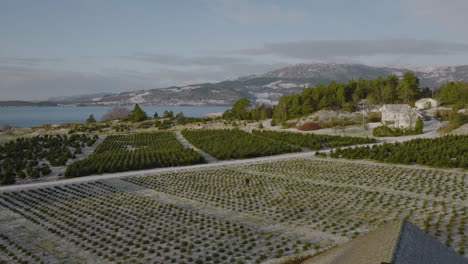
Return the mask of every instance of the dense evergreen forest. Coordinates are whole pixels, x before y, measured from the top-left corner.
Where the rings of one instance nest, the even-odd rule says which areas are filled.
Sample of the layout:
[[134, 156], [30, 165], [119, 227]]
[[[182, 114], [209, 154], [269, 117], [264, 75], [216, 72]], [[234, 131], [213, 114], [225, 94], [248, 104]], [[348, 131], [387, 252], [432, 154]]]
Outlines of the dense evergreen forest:
[[322, 109], [339, 109], [352, 112], [355, 111], [358, 104], [362, 99], [366, 99], [366, 103], [370, 105], [393, 104], [397, 104], [401, 103], [410, 104], [421, 98], [435, 96], [442, 104], [452, 106], [458, 109], [465, 107], [468, 103], [468, 83], [464, 82], [449, 82], [443, 85], [433, 93], [429, 88], [421, 88], [418, 78], [412, 72], [406, 72], [400, 80], [396, 75], [389, 75], [386, 79], [379, 77], [372, 80], [359, 79], [358, 81], [351, 80], [344, 84], [332, 82], [327, 85], [318, 84], [313, 88], [305, 88], [298, 94], [285, 95], [281, 97], [278, 104], [274, 107], [262, 104], [253, 105], [248, 99], [244, 98], [237, 100], [232, 108], [223, 113], [223, 118], [229, 120], [235, 119], [240, 120], [263, 120], [273, 117], [276, 122], [281, 122], [290, 119], [308, 115]]
[[468, 169], [468, 136], [464, 135], [454, 136], [451, 135], [432, 139], [416, 139], [400, 143], [385, 143], [382, 145], [377, 145], [370, 147], [361, 147], [342, 149], [331, 151], [331, 157], [339, 158], [340, 157], [352, 159], [367, 159], [376, 160], [381, 162], [400, 163], [407, 164], [416, 163], [422, 165], [427, 165], [437, 167], [444, 167], [451, 168], [455, 167]]
[[0, 146], [0, 184], [11, 184], [15, 182], [17, 178], [22, 179], [27, 177], [32, 178], [37, 178], [51, 173], [50, 166], [64, 166], [68, 160], [76, 155], [81, 153], [83, 147], [93, 145], [98, 138], [97, 136], [91, 137], [84, 135], [60, 136], [62, 135], [46, 135], [27, 138], [20, 138]]
[[327, 85], [318, 84], [313, 88], [304, 88], [301, 93], [281, 97], [277, 106], [275, 107], [273, 115], [276, 121], [281, 121], [310, 114], [321, 109], [342, 109], [348, 111], [354, 111], [357, 103], [362, 99], [366, 99], [368, 104], [410, 103], [422, 97], [431, 97], [431, 92], [429, 88], [420, 89], [419, 84], [419, 80], [412, 72], [406, 72], [400, 80], [396, 75], [390, 75], [385, 79], [379, 77], [373, 80], [369, 80], [359, 79], [358, 81], [352, 80], [345, 84], [340, 84], [336, 82], [332, 82]]
[[309, 134], [290, 132], [284, 132], [266, 131], [254, 130], [253, 133], [258, 136], [265, 137], [273, 139], [277, 141], [283, 142], [294, 145], [307, 148], [314, 150], [319, 150], [325, 147], [336, 147], [353, 145], [360, 144], [376, 143], [376, 140], [372, 138], [352, 137], [348, 136], [337, 136], [314, 134]]
[[183, 130], [182, 135], [192, 144], [196, 147], [210, 154], [218, 159], [222, 160], [240, 158], [248, 158], [286, 153], [300, 151], [300, 147], [291, 146], [283, 142], [277, 141], [269, 138], [257, 136], [238, 129], [231, 130], [225, 129], [227, 130]]
[[83, 160], [74, 163], [68, 166], [64, 176], [71, 177], [83, 176], [93, 174], [111, 173], [115, 172], [133, 170], [175, 166], [196, 164], [205, 162], [203, 157], [193, 150], [183, 147], [172, 132], [156, 132], [154, 133], [140, 133], [128, 135], [116, 135], [108, 136], [96, 149], [93, 154]]
[[448, 82], [440, 87], [438, 94], [438, 98], [442, 104], [448, 105], [452, 105], [456, 108], [465, 108], [468, 104], [468, 82]]
[[245, 98], [241, 98], [235, 102], [231, 109], [227, 110], [223, 113], [222, 118], [226, 120], [231, 120], [235, 119], [240, 120], [264, 120], [272, 117], [273, 111], [273, 106], [268, 105], [264, 104], [260, 104], [252, 106], [251, 101]]

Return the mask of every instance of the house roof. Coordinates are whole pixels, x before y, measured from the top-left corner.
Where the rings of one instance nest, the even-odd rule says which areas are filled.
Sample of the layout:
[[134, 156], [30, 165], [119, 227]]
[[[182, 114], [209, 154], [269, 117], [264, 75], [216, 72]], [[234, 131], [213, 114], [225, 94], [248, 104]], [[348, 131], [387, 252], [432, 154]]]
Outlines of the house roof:
[[436, 264], [441, 263], [464, 264], [468, 263], [468, 260], [429, 235], [406, 220], [394, 222], [374, 231], [317, 255], [303, 262], [302, 264], [380, 264], [384, 263], [399, 264]]
[[437, 100], [430, 98], [422, 98], [418, 100], [417, 99], [416, 103], [420, 102], [424, 102], [431, 101], [437, 102]]
[[398, 112], [405, 113], [412, 109], [411, 108], [408, 104], [384, 104], [382, 108], [384, 110], [386, 110], [392, 112]]

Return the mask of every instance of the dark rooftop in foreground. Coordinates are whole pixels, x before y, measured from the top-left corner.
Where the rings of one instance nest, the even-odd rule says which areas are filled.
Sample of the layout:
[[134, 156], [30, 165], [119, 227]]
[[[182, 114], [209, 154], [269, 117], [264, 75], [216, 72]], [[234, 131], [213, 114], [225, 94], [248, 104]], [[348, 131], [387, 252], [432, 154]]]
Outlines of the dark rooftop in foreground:
[[388, 224], [379, 229], [319, 254], [303, 262], [303, 264], [467, 264], [468, 260], [443, 244], [406, 220], [402, 220]]

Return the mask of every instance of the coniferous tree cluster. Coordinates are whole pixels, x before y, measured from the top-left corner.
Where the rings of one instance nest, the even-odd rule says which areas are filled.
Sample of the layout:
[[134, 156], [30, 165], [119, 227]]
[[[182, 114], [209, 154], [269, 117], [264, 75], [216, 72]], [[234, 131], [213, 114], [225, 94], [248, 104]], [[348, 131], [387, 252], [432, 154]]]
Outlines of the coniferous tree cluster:
[[367, 159], [376, 160], [382, 162], [400, 163], [407, 164], [416, 163], [422, 165], [427, 165], [436, 167], [461, 168], [468, 169], [468, 136], [464, 135], [451, 136], [453, 135], [430, 139], [416, 139], [404, 142], [392, 143], [385, 143], [382, 145], [377, 145], [370, 147], [361, 147], [342, 149], [338, 149], [331, 152], [330, 156], [336, 158], [340, 157], [354, 159]]
[[203, 157], [193, 150], [184, 147], [176, 138], [172, 132], [157, 132], [153, 133], [140, 133], [128, 135], [116, 135], [108, 136], [95, 150], [92, 155], [83, 160], [74, 163], [68, 166], [66, 171], [65, 176], [70, 177], [75, 177], [93, 174], [111, 173], [115, 172], [144, 169], [175, 166], [196, 164], [205, 162]]
[[269, 105], [263, 104], [258, 104], [252, 107], [251, 101], [245, 98], [241, 98], [235, 102], [232, 108], [225, 111], [222, 116], [223, 119], [232, 120], [236, 119], [239, 120], [264, 120], [272, 117], [273, 111], [273, 107]]
[[46, 135], [27, 138], [20, 138], [0, 146], [0, 184], [11, 184], [15, 182], [17, 178], [23, 179], [27, 177], [32, 178], [38, 178], [42, 176], [50, 174], [51, 170], [49, 166], [61, 166], [65, 165], [69, 158], [73, 158], [76, 154], [80, 154], [84, 147], [93, 145], [98, 138], [97, 136], [91, 137], [84, 135], [60, 136], [62, 135]]
[[86, 122], [87, 124], [96, 123], [96, 120], [93, 114], [91, 114], [86, 120]]
[[462, 108], [468, 105], [468, 82], [449, 82], [441, 86], [439, 92], [439, 99], [442, 104], [454, 105], [459, 108]]
[[130, 113], [128, 116], [129, 121], [138, 122], [144, 121], [148, 119], [147, 113], [143, 111], [138, 104], [135, 104], [134, 108]]
[[342, 109], [348, 111], [354, 111], [356, 103], [365, 98], [369, 104], [382, 104], [405, 103], [410, 103], [422, 97], [430, 95], [430, 88], [421, 89], [419, 86], [419, 80], [412, 72], [406, 72], [400, 81], [396, 75], [390, 75], [385, 79], [379, 77], [373, 80], [365, 80], [361, 78], [358, 81], [352, 80], [345, 84], [340, 84], [334, 81], [326, 85], [318, 84], [313, 88], [304, 88], [301, 93], [297, 94], [285, 95], [280, 98], [278, 105], [274, 107], [273, 117], [275, 120], [281, 122], [289, 119], [307, 115], [322, 109]]
[[289, 145], [283, 142], [277, 141], [269, 138], [257, 136], [238, 129], [227, 130], [183, 130], [182, 135], [192, 144], [196, 147], [210, 154], [218, 159], [223, 159], [248, 158], [300, 151], [299, 147]]
[[320, 134], [309, 134], [290, 132], [286, 132], [264, 131], [255, 130], [252, 132], [256, 135], [273, 139], [277, 141], [283, 142], [294, 145], [308, 148], [314, 150], [319, 150], [325, 147], [336, 147], [353, 145], [360, 144], [365, 144], [374, 143], [377, 141], [372, 138], [368, 138], [344, 136], [318, 135]]

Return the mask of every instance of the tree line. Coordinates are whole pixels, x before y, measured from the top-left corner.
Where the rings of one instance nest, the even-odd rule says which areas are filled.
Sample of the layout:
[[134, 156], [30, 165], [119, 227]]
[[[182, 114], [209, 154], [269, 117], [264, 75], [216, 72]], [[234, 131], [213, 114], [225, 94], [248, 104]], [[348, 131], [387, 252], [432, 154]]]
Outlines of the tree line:
[[[397, 104], [401, 103], [410, 104], [421, 98], [433, 96], [433, 92], [428, 88], [421, 88], [419, 79], [411, 72], [406, 72], [400, 80], [395, 74], [390, 75], [385, 79], [381, 77], [371, 80], [366, 80], [361, 78], [357, 81], [351, 80], [344, 84], [333, 81], [327, 85], [319, 84], [315, 85], [315, 88], [304, 88], [299, 94], [283, 95], [275, 107], [263, 104], [252, 105], [249, 99], [242, 98], [235, 102], [232, 108], [224, 112], [222, 118], [230, 120], [234, 119], [241, 120], [262, 120], [273, 117], [276, 122], [281, 122], [290, 119], [308, 115], [322, 109], [341, 109], [352, 112], [356, 110], [356, 105], [364, 98], [368, 104]], [[434, 94], [438, 98], [442, 104], [451, 105], [458, 109], [465, 107], [468, 103], [468, 82], [448, 82], [440, 87]]]
[[448, 82], [440, 87], [438, 94], [439, 101], [443, 104], [452, 105], [456, 108], [464, 108], [468, 103], [468, 82]]
[[425, 97], [431, 97], [431, 90], [428, 88], [421, 89], [419, 79], [411, 72], [406, 72], [400, 80], [396, 75], [390, 75], [385, 79], [381, 77], [371, 80], [360, 79], [356, 81], [352, 79], [345, 84], [342, 84], [332, 81], [328, 85], [318, 84], [313, 88], [305, 88], [298, 94], [285, 95], [281, 97], [273, 112], [273, 116], [275, 120], [280, 121], [307, 115], [322, 109], [342, 109], [348, 111], [355, 111], [356, 106], [360, 100], [365, 99], [368, 104], [383, 104], [406, 103], [411, 103], [420, 98]]
[[416, 139], [404, 142], [390, 143], [385, 143], [381, 145], [375, 145], [371, 147], [359, 147], [343, 149], [338, 149], [330, 152], [330, 156], [335, 158], [364, 159], [369, 159], [384, 162], [409, 164], [416, 163], [422, 165], [427, 165], [437, 167], [460, 168], [468, 169], [468, 136], [464, 135], [450, 135], [432, 139]]

